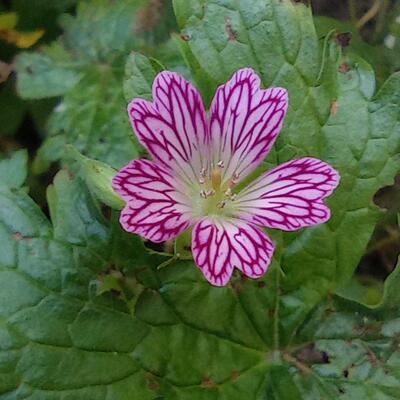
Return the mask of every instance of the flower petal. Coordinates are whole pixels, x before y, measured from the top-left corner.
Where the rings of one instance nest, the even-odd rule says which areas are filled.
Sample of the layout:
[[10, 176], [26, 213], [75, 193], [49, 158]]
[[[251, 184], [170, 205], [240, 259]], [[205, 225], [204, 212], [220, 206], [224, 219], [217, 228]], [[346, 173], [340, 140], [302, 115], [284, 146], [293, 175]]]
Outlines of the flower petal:
[[154, 242], [161, 242], [175, 238], [191, 225], [191, 216], [188, 200], [179, 190], [179, 184], [175, 182], [169, 171], [148, 160], [135, 160], [119, 171], [113, 180], [113, 188], [127, 203], [120, 216], [120, 223], [126, 231], [138, 234], [145, 238]]
[[270, 239], [258, 228], [252, 224], [244, 221], [236, 220], [224, 220], [207, 218], [198, 222], [193, 229], [192, 238], [192, 250], [195, 262], [201, 270], [208, 281], [215, 286], [223, 286], [227, 284], [232, 274], [234, 268], [238, 268], [247, 276], [251, 278], [258, 278], [264, 275], [271, 260], [274, 250], [274, 246]]
[[240, 217], [256, 224], [288, 231], [296, 230], [301, 228], [326, 222], [330, 217], [330, 210], [322, 200], [330, 195], [339, 183], [340, 177], [337, 171], [327, 164], [317, 159], [311, 158], [304, 158], [285, 163], [272, 170], [259, 178], [242, 191], [237, 198], [237, 205]]
[[153, 103], [142, 99], [134, 99], [128, 106], [128, 112], [133, 127], [140, 141], [148, 150], [153, 157], [164, 165], [174, 170], [182, 179], [191, 181], [197, 177], [201, 167], [201, 159], [204, 147], [207, 143], [207, 127], [204, 107], [199, 93], [190, 83], [174, 72], [164, 71], [157, 76], [153, 84]]
[[214, 166], [219, 161], [223, 161], [225, 166], [224, 179], [231, 179], [236, 173], [241, 180], [256, 168], [270, 150], [281, 129], [288, 105], [287, 91], [283, 88], [272, 88], [265, 90], [260, 89], [260, 78], [252, 69], [246, 68], [236, 72], [226, 84], [219, 87], [213, 100], [211, 108], [210, 135], [213, 142], [214, 154]]

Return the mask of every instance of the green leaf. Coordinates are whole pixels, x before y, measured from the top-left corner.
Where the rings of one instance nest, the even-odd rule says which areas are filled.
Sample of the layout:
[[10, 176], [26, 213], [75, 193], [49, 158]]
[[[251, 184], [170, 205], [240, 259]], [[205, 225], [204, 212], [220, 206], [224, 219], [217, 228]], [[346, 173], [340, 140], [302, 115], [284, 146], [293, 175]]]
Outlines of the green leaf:
[[400, 268], [398, 263], [395, 268], [393, 272], [388, 276], [385, 282], [383, 297], [381, 303], [377, 306], [380, 308], [384, 308], [389, 307], [393, 308], [398, 309], [400, 302], [400, 294], [398, 289], [400, 281]]
[[[154, 268], [159, 258], [146, 254], [137, 237], [121, 233], [119, 227], [104, 220], [80, 180], [65, 171], [58, 174], [49, 192], [50, 212], [54, 227], [52, 228], [36, 205], [22, 192], [12, 192], [0, 186], [0, 233], [2, 237], [2, 253], [0, 257], [1, 290], [0, 313], [2, 320], [0, 327], [0, 346], [2, 353], [0, 364], [0, 399], [24, 397], [57, 399], [67, 395], [73, 398], [100, 399], [110, 392], [113, 399], [152, 399], [157, 395], [175, 398], [198, 398], [216, 394], [219, 383], [227, 381], [226, 389], [222, 389], [224, 398], [235, 398], [235, 393], [247, 393], [249, 383], [257, 391], [265, 372], [263, 346], [248, 323], [248, 318], [237, 303], [230, 289], [220, 291], [201, 281], [202, 293], [210, 293], [209, 306], [217, 310], [218, 300], [228, 295], [229, 302], [209, 322], [210, 330], [185, 322], [186, 316], [180, 314], [170, 302], [170, 288], [175, 286], [170, 277], [179, 282], [179, 277], [173, 269], [158, 274]], [[137, 316], [133, 316], [122, 300], [113, 297], [113, 293], [97, 296], [91, 295], [92, 282], [110, 266], [133, 273], [133, 279], [143, 283], [148, 288], [139, 290], [140, 296], [135, 308]], [[215, 322], [225, 313], [236, 317], [230, 337], [224, 338], [221, 334], [230, 331], [228, 321]], [[199, 278], [199, 273], [192, 265], [176, 264], [180, 271]], [[191, 368], [183, 360], [193, 354]], [[209, 313], [203, 309], [199, 322]]]
[[[245, 308], [250, 310], [255, 326], [268, 343], [280, 347], [296, 341], [296, 331], [315, 305], [329, 293], [346, 283], [352, 275], [363, 253], [380, 214], [372, 204], [372, 198], [380, 187], [390, 184], [398, 169], [398, 157], [400, 148], [399, 121], [399, 75], [393, 75], [374, 97], [375, 79], [371, 67], [361, 59], [350, 55], [338, 57], [338, 51], [328, 35], [323, 42], [318, 40], [309, 7], [288, 0], [250, 1], [192, 0], [188, 2], [176, 0], [174, 5], [186, 49], [190, 49], [190, 58], [186, 57], [194, 76], [201, 72], [208, 80], [196, 80], [207, 99], [211, 89], [229, 79], [232, 73], [240, 67], [251, 66], [259, 73], [265, 86], [284, 86], [289, 92], [289, 110], [282, 132], [268, 161], [273, 165], [304, 156], [315, 156], [330, 163], [341, 172], [341, 185], [329, 201], [333, 216], [328, 224], [294, 233], [284, 233], [275, 259], [284, 274], [272, 271], [265, 277], [265, 285], [269, 288], [260, 294], [256, 283], [248, 283], [242, 288], [240, 295]], [[269, 318], [264, 317], [267, 308]]]
[[386, 279], [382, 289], [369, 285], [361, 286], [361, 283], [356, 284], [352, 281], [340, 290], [336, 293], [345, 299], [361, 304], [361, 305], [378, 312], [387, 310], [388, 309], [398, 309], [400, 302], [400, 296], [398, 288], [400, 281], [400, 270], [399, 263], [397, 263], [396, 267], [390, 275]]
[[[388, 310], [398, 310], [400, 303], [400, 294], [398, 289], [400, 282], [400, 262], [398, 261], [394, 269], [386, 279], [382, 288], [370, 285], [361, 285], [359, 282], [356, 286], [353, 280], [347, 285], [340, 289], [337, 294], [347, 300], [355, 302], [365, 307], [378, 313], [381, 312], [385, 312]], [[400, 223], [400, 215], [398, 219]], [[370, 296], [372, 292], [374, 296]]]
[[27, 53], [23, 53], [18, 57], [18, 61], [16, 66], [17, 76], [17, 89], [21, 97], [25, 99], [39, 99], [64, 95], [76, 85], [82, 77], [82, 73], [75, 67], [77, 64], [70, 53], [58, 43], [55, 43], [48, 47], [44, 47], [41, 52]]
[[90, 246], [101, 248], [107, 240], [107, 233], [100, 210], [90, 201], [90, 194], [79, 189], [82, 184], [78, 179], [72, 180], [72, 175], [68, 170], [63, 170], [55, 176], [54, 184], [48, 187], [47, 192], [50, 214], [54, 228], [54, 237], [73, 244]]
[[304, 365], [311, 364], [311, 370], [304, 379], [294, 378], [308, 391], [319, 389], [321, 394], [330, 395], [326, 398], [356, 399], [360, 398], [373, 399], [397, 399], [400, 382], [399, 376], [400, 366], [398, 362], [400, 354], [397, 343], [397, 337], [400, 327], [396, 313], [386, 317], [386, 322], [382, 314], [378, 315], [363, 312], [361, 308], [356, 308], [350, 303], [340, 301], [318, 307], [315, 312], [299, 332], [303, 340], [309, 338], [314, 342], [309, 346], [297, 349], [296, 354], [297, 360]]
[[[340, 302], [322, 304], [313, 311], [299, 329], [296, 347], [274, 349], [269, 346], [269, 340], [253, 321], [261, 307], [268, 322], [269, 310], [264, 308], [263, 297], [275, 283], [266, 286], [256, 283], [257, 291], [250, 294], [254, 299], [247, 297], [248, 285], [236, 276], [230, 287], [216, 288], [209, 285], [192, 262], [177, 262], [157, 271], [156, 267], [164, 258], [147, 253], [138, 237], [122, 232], [115, 218], [106, 219], [79, 178], [66, 171], [60, 171], [48, 192], [51, 224], [24, 191], [0, 187], [0, 236], [2, 247], [0, 258], [0, 399], [26, 398], [59, 400], [67, 398], [128, 400], [137, 400], [161, 398], [182, 400], [195, 399], [235, 400], [252, 399], [294, 399], [311, 398], [346, 399], [359, 393], [372, 400], [384, 394], [391, 400], [399, 390], [399, 354], [396, 347], [399, 328], [398, 320], [389, 318], [384, 321], [351, 309], [344, 309]], [[279, 272], [274, 264], [270, 273], [272, 279]]]
[[136, 53], [131, 53], [127, 61], [125, 68], [124, 93], [126, 101], [128, 102], [137, 97], [152, 100], [152, 84], [157, 74], [165, 69], [157, 60], [148, 58], [142, 54]]
[[[264, 2], [258, 1], [227, 2], [219, 1], [193, 0], [188, 1], [176, 0], [174, 5], [179, 25], [182, 30], [182, 39], [191, 50], [190, 65], [195, 75], [199, 71], [215, 89], [217, 85], [224, 83], [234, 71], [244, 66], [252, 66], [260, 73], [265, 85], [276, 84], [283, 82], [290, 83], [289, 90], [305, 90], [314, 85], [321, 69], [321, 54], [311, 15], [311, 10], [302, 4], [294, 5], [288, 0], [280, 2], [272, 0]], [[292, 99], [292, 104], [295, 109], [300, 99], [298, 95], [297, 102]], [[203, 89], [208, 94], [209, 86]], [[324, 91], [330, 89], [324, 84]], [[197, 82], [202, 89], [201, 82]]]
[[383, 290], [384, 286], [382, 282], [372, 278], [359, 277], [356, 275], [343, 287], [339, 288], [336, 292], [336, 294], [344, 298], [349, 300], [353, 300], [365, 305], [374, 307], [382, 301], [383, 295]]
[[[309, 8], [289, 1], [175, 0], [178, 23], [184, 28], [185, 56], [200, 87], [207, 96], [239, 66], [253, 66], [262, 76], [264, 83], [288, 87], [291, 104], [285, 128], [266, 164], [272, 165], [306, 155], [316, 156], [331, 162], [342, 174], [341, 187], [330, 201], [333, 217], [329, 224], [295, 233], [270, 232], [278, 248], [267, 276], [257, 281], [249, 281], [236, 273], [228, 287], [220, 288], [211, 287], [191, 261], [172, 261], [163, 268], [156, 269], [166, 257], [148, 253], [138, 237], [122, 232], [115, 215], [106, 215], [81, 180], [70, 170], [62, 170], [48, 190], [51, 223], [23, 191], [0, 186], [0, 318], [0, 399], [26, 398], [31, 399], [193, 400], [294, 399], [395, 399], [399, 392], [399, 321], [392, 309], [377, 316], [373, 311], [332, 296], [332, 292], [350, 279], [380, 214], [370, 201], [376, 190], [390, 182], [398, 168], [399, 132], [399, 77], [395, 74], [374, 97], [374, 78], [370, 66], [360, 59], [338, 59], [337, 49], [327, 39], [321, 44], [316, 35]], [[142, 57], [143, 68], [134, 59], [128, 92], [140, 87], [145, 96], [158, 69]], [[113, 290], [98, 296], [98, 280], [116, 269], [125, 298]]]
[[121, 234], [109, 225], [100, 214], [80, 181], [72, 178], [66, 171], [57, 176], [51, 191], [50, 201], [54, 230], [38, 208], [23, 191], [11, 191], [4, 186], [0, 186], [0, 233], [2, 240], [2, 250], [0, 258], [0, 317], [0, 345], [2, 352], [0, 363], [0, 399], [26, 397], [46, 399], [68, 396], [89, 399], [100, 399], [107, 392], [111, 393], [113, 399], [125, 399], [127, 395], [123, 387], [134, 387], [136, 399], [150, 398], [145, 384], [146, 375], [135, 358], [130, 354], [149, 332], [149, 328], [142, 322], [132, 317], [123, 302], [110, 296], [92, 297], [89, 290], [93, 279], [110, 265], [124, 269], [114, 251], [125, 242], [127, 250], [122, 255], [132, 268], [145, 257], [147, 266], [155, 256], [146, 256], [138, 238], [131, 236], [120, 240]]
[[155, 47], [153, 53], [152, 51], [152, 56], [158, 60], [162, 60], [163, 65], [169, 70], [175, 71], [184, 76], [188, 79], [192, 80], [191, 74], [185, 63], [179, 48], [179, 45], [175, 39], [176, 33], [172, 33], [170, 39], [162, 43]]
[[20, 150], [15, 152], [8, 158], [0, 160], [0, 181], [6, 185], [11, 188], [16, 188], [21, 187], [24, 183], [26, 179], [28, 171], [27, 170], [28, 155], [26, 150]]
[[24, 98], [40, 98], [56, 96], [63, 96], [52, 114], [48, 124], [49, 138], [44, 144], [35, 163], [39, 172], [45, 170], [50, 163], [63, 158], [63, 149], [56, 146], [56, 151], [52, 151], [54, 143], [71, 143], [82, 153], [118, 168], [137, 156], [137, 146], [131, 138], [132, 134], [126, 112], [126, 105], [123, 98], [122, 87], [125, 60], [131, 50], [138, 42], [133, 34], [135, 23], [135, 13], [143, 2], [131, 0], [120, 1], [116, 3], [109, 0], [92, 0], [79, 3], [76, 16], [64, 15], [60, 22], [64, 33], [57, 42], [34, 53], [23, 53], [18, 57], [17, 68], [17, 85], [20, 95]]
[[[391, 181], [397, 170], [396, 162], [399, 150], [397, 76], [393, 76], [374, 98], [375, 82], [372, 68], [361, 59], [348, 55], [341, 57], [328, 37], [320, 44], [313, 25], [309, 9], [300, 4], [295, 5], [288, 1], [249, 2], [211, 1], [174, 1], [179, 24], [183, 27], [181, 45], [183, 54], [207, 102], [217, 85], [223, 83], [238, 67], [251, 66], [261, 74], [264, 84], [288, 87], [291, 105], [284, 130], [268, 163], [273, 165], [297, 157], [311, 155], [327, 160], [340, 170], [342, 177], [341, 187], [330, 201], [334, 216], [329, 224], [293, 234], [273, 235], [278, 244], [278, 252], [267, 276], [256, 282], [234, 278], [230, 288], [218, 289], [208, 287], [191, 263], [170, 263], [158, 271], [161, 282], [160, 296], [147, 294], [139, 299], [136, 313], [150, 324], [173, 323], [174, 318], [169, 313], [154, 315], [153, 309], [161, 309], [162, 299], [185, 325], [244, 346], [247, 353], [255, 350], [268, 354], [265, 362], [257, 362], [245, 373], [238, 374], [243, 379], [222, 381], [215, 370], [204, 379], [204, 373], [196, 376], [199, 387], [175, 389], [173, 398], [207, 398], [217, 395], [213, 390], [218, 389], [218, 398], [243, 398], [243, 392], [249, 398], [298, 398], [304, 393], [320, 393], [317, 397], [338, 398], [344, 395], [339, 384], [331, 385], [322, 371], [309, 381], [300, 376], [311, 368], [298, 361], [294, 349], [314, 340], [313, 336], [297, 335], [315, 314], [315, 306], [331, 292], [349, 280], [357, 265], [380, 214], [371, 201], [376, 190]], [[169, 336], [169, 331], [164, 329], [164, 334], [157, 333], [145, 348], [149, 365], [157, 365], [156, 375], [176, 374], [179, 366], [159, 364], [159, 359], [165, 359], [168, 346], [164, 342], [160, 354], [154, 344]], [[194, 385], [188, 377], [192, 371], [175, 377], [174, 385]], [[189, 354], [197, 359], [208, 353], [207, 349]], [[168, 340], [170, 353], [178, 356], [172, 340]], [[366, 380], [355, 382], [355, 390], [361, 390]], [[381, 389], [375, 380], [372, 384], [377, 394]], [[219, 360], [219, 364], [231, 369], [225, 360]], [[316, 323], [320, 325], [324, 315], [320, 313]], [[237, 369], [230, 376], [237, 377]], [[137, 79], [133, 74], [131, 85]], [[333, 328], [331, 337], [335, 339]]]
[[34, 173], [40, 174], [48, 170], [49, 167], [52, 162], [55, 162], [63, 158], [67, 139], [66, 135], [58, 135], [47, 138], [39, 149], [35, 158], [33, 164], [32, 168]]
[[349, 47], [344, 49], [345, 53], [349, 52], [354, 53], [361, 57], [371, 64], [376, 72], [378, 82], [381, 84], [385, 81], [393, 70], [390, 67], [386, 49], [382, 46], [372, 45], [363, 40], [363, 39], [352, 23], [340, 21], [332, 18], [322, 16], [314, 17], [314, 21], [317, 33], [320, 38], [322, 38], [334, 29], [335, 34], [350, 33], [351, 37]]

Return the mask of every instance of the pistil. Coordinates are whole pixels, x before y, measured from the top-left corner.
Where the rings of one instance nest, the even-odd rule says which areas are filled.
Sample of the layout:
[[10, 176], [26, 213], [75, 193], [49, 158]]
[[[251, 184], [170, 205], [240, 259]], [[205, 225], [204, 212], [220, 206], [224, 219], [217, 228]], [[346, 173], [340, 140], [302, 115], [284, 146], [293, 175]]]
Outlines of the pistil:
[[222, 170], [225, 166], [222, 160], [212, 165], [210, 169], [202, 168], [199, 175], [199, 182], [201, 186], [200, 195], [202, 199], [202, 207], [201, 215], [223, 214], [230, 213], [231, 207], [231, 202], [235, 199], [236, 195], [233, 193], [233, 189], [236, 184], [238, 177], [236, 174], [227, 182], [223, 185], [222, 178]]
[[217, 164], [217, 168], [213, 168], [211, 175], [211, 181], [213, 189], [217, 192], [220, 190], [222, 179], [222, 170], [224, 167], [224, 163], [221, 159]]
[[211, 179], [212, 187], [217, 193], [220, 189], [222, 179], [221, 170], [220, 168], [216, 168], [212, 170]]

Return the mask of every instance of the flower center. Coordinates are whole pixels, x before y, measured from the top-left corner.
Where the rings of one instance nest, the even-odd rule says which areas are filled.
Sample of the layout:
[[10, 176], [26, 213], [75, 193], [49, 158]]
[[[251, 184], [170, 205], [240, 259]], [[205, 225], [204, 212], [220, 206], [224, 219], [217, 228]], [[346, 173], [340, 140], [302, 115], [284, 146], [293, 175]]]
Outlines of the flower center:
[[197, 204], [195, 208], [199, 217], [205, 216], [216, 215], [232, 216], [234, 210], [233, 201], [236, 196], [232, 191], [232, 190], [235, 185], [237, 180], [236, 176], [224, 183], [222, 174], [224, 166], [223, 162], [219, 161], [216, 166], [212, 166], [209, 172], [204, 169], [200, 171], [199, 185], [200, 183], [200, 192], [195, 202]]

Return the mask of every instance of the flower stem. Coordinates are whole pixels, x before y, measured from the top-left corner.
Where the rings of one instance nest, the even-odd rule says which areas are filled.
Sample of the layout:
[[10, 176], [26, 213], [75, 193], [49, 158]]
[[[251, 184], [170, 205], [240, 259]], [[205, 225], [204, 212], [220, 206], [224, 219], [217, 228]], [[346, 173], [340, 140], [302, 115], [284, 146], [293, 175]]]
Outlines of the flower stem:
[[283, 352], [282, 355], [283, 359], [289, 363], [292, 364], [298, 368], [303, 374], [307, 376], [312, 374], [313, 372], [311, 368], [299, 361], [299, 360], [288, 353], [287, 352]]
[[378, 39], [379, 35], [381, 34], [384, 29], [387, 22], [388, 15], [388, 11], [390, 4], [390, 0], [383, 0], [379, 14], [377, 17], [374, 34], [373, 35], [373, 41], [379, 40]]
[[357, 7], [356, 0], [349, 0], [349, 11], [350, 19], [353, 25], [356, 25], [357, 19]]
[[382, 0], [375, 0], [371, 8], [357, 21], [355, 25], [357, 29], [357, 30], [361, 30], [363, 26], [367, 23], [377, 15], [380, 9], [382, 4]]

